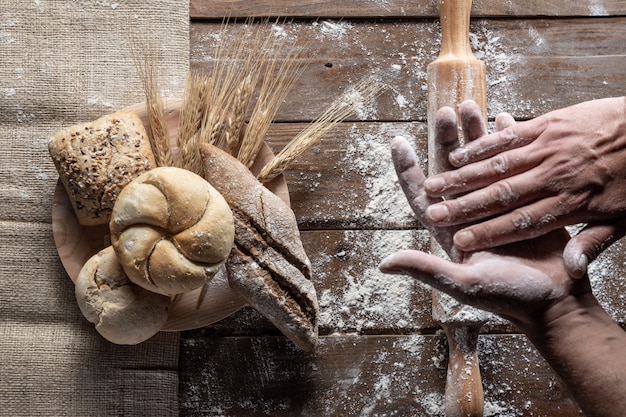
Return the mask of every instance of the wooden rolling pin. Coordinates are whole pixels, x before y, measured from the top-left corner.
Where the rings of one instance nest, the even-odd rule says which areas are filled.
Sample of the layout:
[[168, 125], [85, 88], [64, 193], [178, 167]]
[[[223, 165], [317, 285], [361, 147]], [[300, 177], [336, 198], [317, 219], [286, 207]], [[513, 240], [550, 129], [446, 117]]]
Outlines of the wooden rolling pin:
[[[471, 99], [478, 103], [486, 118], [486, 76], [485, 65], [473, 56], [469, 41], [469, 27], [472, 0], [439, 0], [439, 11], [442, 33], [442, 43], [439, 57], [428, 66], [428, 115], [429, 147], [429, 170], [431, 175], [447, 169], [447, 156], [438, 151], [434, 138], [435, 119], [437, 110], [444, 106], [452, 106], [458, 112], [458, 107], [464, 100]], [[477, 351], [478, 333], [487, 319], [487, 313], [459, 303], [447, 295], [433, 290], [433, 318], [445, 330], [449, 347], [448, 367], [445, 392], [445, 409], [447, 417], [483, 416], [484, 400]], [[432, 239], [431, 252], [446, 257], [445, 253], [437, 243]], [[457, 263], [461, 259], [451, 259]]]

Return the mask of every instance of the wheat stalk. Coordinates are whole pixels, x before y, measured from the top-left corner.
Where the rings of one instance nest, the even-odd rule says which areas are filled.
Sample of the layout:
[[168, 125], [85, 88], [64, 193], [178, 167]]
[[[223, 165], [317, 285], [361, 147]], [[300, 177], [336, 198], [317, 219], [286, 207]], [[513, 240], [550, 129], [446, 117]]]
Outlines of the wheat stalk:
[[179, 133], [177, 141], [179, 151], [177, 163], [177, 166], [191, 171], [199, 175], [203, 173], [203, 164], [198, 149], [198, 145], [201, 141], [199, 132], [201, 127], [204, 116], [204, 107], [207, 99], [209, 82], [207, 74], [191, 72], [187, 79], [184, 97], [184, 103], [180, 113], [179, 126]]
[[264, 141], [268, 131], [281, 105], [303, 72], [306, 61], [301, 57], [301, 53], [293, 47], [282, 62], [279, 57], [284, 48], [285, 42], [274, 40], [263, 46], [263, 65], [261, 69], [264, 75], [258, 98], [256, 102], [249, 122], [245, 132], [237, 158], [240, 162], [249, 167], [253, 164]]
[[380, 94], [386, 88], [380, 81], [371, 78], [362, 81], [350, 89], [331, 104], [320, 117], [308, 126], [295, 137], [262, 169], [257, 178], [262, 183], [270, 181], [284, 172], [291, 163], [325, 135], [333, 128], [344, 120], [360, 107]]
[[[303, 71], [306, 61], [294, 47], [281, 58], [286, 46], [285, 40], [270, 36], [265, 31], [257, 30], [251, 42], [239, 39], [234, 48], [226, 49], [223, 43], [216, 43], [214, 64], [209, 74], [190, 74], [185, 94], [185, 103], [181, 112], [178, 141], [179, 155], [178, 165], [203, 176], [203, 166], [198, 150], [198, 144], [206, 142], [227, 150], [249, 168], [253, 164], [281, 105]], [[244, 130], [246, 119], [256, 86], [262, 78], [261, 85], [248, 124]], [[227, 20], [222, 26], [221, 33], [225, 35], [228, 24]], [[238, 67], [234, 62], [242, 63]], [[269, 27], [265, 21], [263, 26]]]
[[[214, 65], [210, 73], [204, 73], [190, 72], [185, 93], [185, 103], [181, 112], [178, 144], [180, 155], [179, 166], [203, 176], [203, 165], [197, 144], [204, 142], [219, 144], [224, 133], [224, 126], [231, 123], [225, 116], [232, 101], [232, 91], [238, 83], [237, 78], [242, 78], [229, 62], [225, 49], [221, 43], [216, 43]], [[225, 34], [228, 27], [228, 22], [224, 21], [220, 33]], [[237, 48], [236, 57], [243, 49], [243, 41]]]
[[[237, 134], [245, 122], [245, 118], [252, 92], [247, 92], [255, 87], [252, 83], [256, 81], [256, 77], [253, 73], [255, 55], [257, 43], [253, 43], [251, 52], [245, 53], [246, 42], [240, 40], [231, 51], [225, 50], [221, 44], [216, 46], [215, 61], [209, 79], [209, 95], [205, 104], [204, 117], [201, 129], [201, 135], [204, 141], [225, 148], [229, 147], [226, 142], [234, 141], [233, 136]], [[243, 67], [232, 64], [243, 59]], [[227, 21], [222, 28], [222, 33], [226, 33]], [[247, 83], [253, 86], [246, 87]], [[227, 55], [228, 51], [232, 55]]]
[[231, 155], [236, 155], [239, 153], [241, 146], [242, 134], [246, 116], [247, 115], [255, 85], [258, 78], [258, 73], [256, 72], [247, 75], [236, 89], [234, 99], [232, 111], [227, 120], [227, 135], [226, 139]]
[[[238, 72], [239, 76], [233, 82], [233, 98], [230, 104], [229, 113], [227, 114], [224, 134], [228, 148], [231, 154], [236, 156], [240, 149], [243, 138], [242, 134], [248, 112], [257, 83], [262, 74], [263, 68], [259, 63], [264, 55], [264, 46], [267, 42], [267, 38], [262, 30], [257, 30], [249, 43], [242, 42], [237, 45], [235, 57], [245, 57], [243, 65], [240, 71]], [[245, 24], [249, 25], [254, 23], [254, 19], [248, 19]], [[246, 44], [250, 44], [248, 52], [243, 49]], [[268, 20], [263, 20], [263, 27], [267, 24]]]
[[141, 45], [136, 41], [130, 42], [131, 50], [135, 63], [144, 91], [146, 99], [146, 109], [149, 127], [151, 132], [150, 139], [151, 146], [158, 166], [170, 166], [174, 165], [170, 147], [169, 136], [165, 115], [165, 110], [163, 101], [159, 94], [158, 81], [158, 74], [157, 55], [153, 46], [147, 46], [145, 49], [151, 52], [142, 54], [137, 50]]

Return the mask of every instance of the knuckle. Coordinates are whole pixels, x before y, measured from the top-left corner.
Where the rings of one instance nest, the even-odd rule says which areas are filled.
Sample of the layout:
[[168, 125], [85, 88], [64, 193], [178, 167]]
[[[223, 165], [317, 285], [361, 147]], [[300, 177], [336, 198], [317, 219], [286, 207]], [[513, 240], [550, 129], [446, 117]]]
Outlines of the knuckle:
[[592, 209], [592, 205], [593, 203], [590, 198], [591, 193], [585, 192], [579, 192], [575, 193], [568, 193], [560, 197], [559, 206], [564, 213], [575, 211], [587, 205]]
[[509, 181], [502, 180], [493, 185], [493, 189], [491, 194], [491, 198], [495, 201], [505, 204], [511, 203], [519, 199], [519, 195], [513, 188]]
[[499, 174], [504, 174], [509, 170], [509, 165], [508, 158], [504, 155], [500, 154], [493, 157], [490, 162], [491, 168], [494, 173]]
[[518, 209], [512, 213], [512, 225], [515, 230], [527, 230], [535, 225], [535, 217], [531, 211], [527, 209]]

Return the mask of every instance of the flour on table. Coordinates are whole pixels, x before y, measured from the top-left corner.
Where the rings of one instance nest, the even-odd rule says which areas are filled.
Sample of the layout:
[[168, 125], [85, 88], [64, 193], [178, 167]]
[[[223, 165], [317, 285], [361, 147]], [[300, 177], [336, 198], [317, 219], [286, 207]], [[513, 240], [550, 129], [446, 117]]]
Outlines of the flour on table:
[[369, 260], [364, 264], [354, 265], [346, 263], [345, 267], [340, 270], [340, 276], [333, 288], [325, 289], [318, 294], [320, 311], [319, 315], [320, 327], [334, 333], [361, 333], [371, 329], [378, 329], [382, 327], [403, 329], [414, 326], [416, 311], [424, 307], [415, 304], [416, 292], [419, 284], [411, 277], [400, 275], [388, 275], [378, 271], [378, 265], [383, 258], [401, 249], [415, 247], [418, 241], [424, 241], [427, 237], [426, 232], [409, 230], [401, 231], [372, 231], [366, 235], [361, 231], [348, 231], [343, 231], [347, 249], [345, 253], [336, 254], [340, 257], [352, 257]]
[[319, 28], [320, 32], [320, 35], [318, 35], [318, 39], [323, 39], [330, 38], [336, 40], [341, 40], [346, 34], [353, 29], [353, 25], [350, 22], [340, 21], [325, 20], [321, 22], [314, 22], [312, 26]]
[[588, 272], [594, 294], [600, 304], [603, 308], [612, 318], [620, 323], [626, 323], [626, 274], [623, 273], [626, 269], [626, 262], [621, 254], [623, 254], [625, 249], [625, 243], [622, 241], [616, 243], [608, 249], [589, 265]]
[[287, 33], [284, 27], [278, 24], [273, 24], [272, 27], [272, 29], [274, 36], [279, 37], [286, 37], [287, 35]]
[[604, 5], [604, 2], [601, 0], [594, 0], [590, 2], [589, 7], [589, 11], [591, 16], [609, 16], [610, 14], [607, 10]]
[[[487, 70], [488, 107], [490, 114], [494, 115], [504, 111], [514, 114], [518, 111], [522, 112], [531, 105], [528, 100], [524, 100], [522, 94], [516, 90], [516, 74], [511, 68], [522, 59], [515, 50], [511, 50], [502, 44], [500, 36], [490, 28], [486, 20], [474, 20], [471, 26], [470, 41], [472, 50], [476, 58], [484, 62]], [[510, 103], [517, 103], [518, 108], [509, 108]]]
[[376, 119], [377, 111], [376, 100], [367, 100], [360, 91], [350, 85], [343, 97], [345, 102], [355, 107], [354, 108], [353, 112], [359, 120], [369, 120]]
[[348, 142], [344, 162], [363, 179], [368, 202], [360, 214], [371, 223], [405, 224], [414, 220], [414, 215], [399, 184], [391, 157], [390, 139], [400, 134], [411, 140], [410, 134], [400, 127], [372, 125], [360, 131], [355, 125], [349, 132], [350, 141]]

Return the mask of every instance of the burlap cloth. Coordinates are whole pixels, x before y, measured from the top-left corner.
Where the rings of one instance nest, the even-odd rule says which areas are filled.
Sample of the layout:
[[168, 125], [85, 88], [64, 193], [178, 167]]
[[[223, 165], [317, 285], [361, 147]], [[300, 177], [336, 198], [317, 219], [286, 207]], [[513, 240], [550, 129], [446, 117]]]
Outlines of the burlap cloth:
[[132, 347], [116, 346], [101, 338], [82, 316], [76, 304], [72, 283], [64, 271], [54, 246], [51, 223], [52, 194], [58, 177], [47, 151], [47, 139], [61, 127], [90, 120], [143, 99], [143, 94], [128, 46], [128, 40], [151, 40], [157, 47], [163, 77], [161, 85], [164, 95], [180, 95], [188, 69], [189, 39], [188, 2], [179, 0], [1, 0], [0, 5], [0, 416], [165, 416], [178, 414], [178, 334], [161, 333], [145, 343]]

